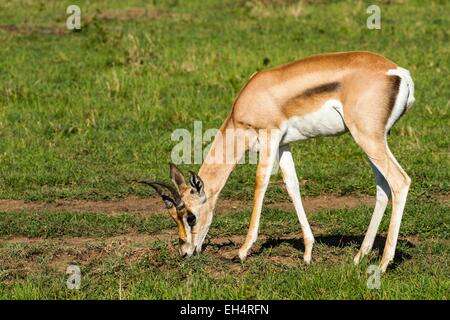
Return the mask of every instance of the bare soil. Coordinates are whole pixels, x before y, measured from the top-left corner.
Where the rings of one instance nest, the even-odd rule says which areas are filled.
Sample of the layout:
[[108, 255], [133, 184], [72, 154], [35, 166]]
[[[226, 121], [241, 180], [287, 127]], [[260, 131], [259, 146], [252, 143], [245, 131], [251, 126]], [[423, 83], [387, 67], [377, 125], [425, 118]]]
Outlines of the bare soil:
[[[67, 237], [56, 239], [13, 237], [0, 239], [0, 244], [22, 245], [21, 259], [11, 256], [8, 250], [0, 250], [0, 258], [2, 259], [3, 271], [15, 276], [24, 277], [43, 268], [50, 268], [64, 273], [69, 264], [73, 264], [101, 268], [105, 261], [118, 261], [123, 258], [124, 262], [129, 265], [144, 260], [158, 267], [164, 268], [164, 262], [158, 256], [159, 249], [151, 245], [156, 240], [176, 240], [176, 230], [165, 230], [156, 234], [126, 234], [117, 236], [101, 238], [91, 238]], [[303, 265], [302, 255], [304, 250], [302, 237], [300, 233], [295, 232], [274, 238], [261, 234], [257, 242], [252, 249], [249, 259], [253, 256], [261, 256], [275, 263], [282, 265]], [[236, 235], [212, 237], [204, 244], [204, 253], [222, 261], [226, 263], [226, 270], [222, 270], [223, 266], [208, 266], [210, 273], [220, 275], [231, 272], [236, 273], [245, 272], [245, 267], [237, 261], [237, 251], [246, 235]], [[318, 262], [326, 260], [341, 260], [345, 258], [344, 252], [356, 253], [355, 246], [359, 246], [363, 236], [328, 236], [319, 232], [316, 236], [314, 259]], [[400, 237], [399, 241], [408, 246], [413, 246], [417, 245], [417, 240], [410, 237]], [[385, 238], [377, 237], [374, 254], [382, 252], [381, 249], [384, 245]], [[165, 248], [175, 254], [177, 247], [175, 243]], [[404, 260], [410, 258], [399, 255], [398, 259]]]
[[[177, 233], [175, 228], [149, 234], [131, 233], [110, 237], [66, 237], [49, 239], [45, 238], [31, 238], [11, 236], [0, 238], [0, 259], [2, 263], [2, 270], [12, 277], [25, 277], [40, 268], [50, 268], [64, 273], [69, 264], [87, 265], [100, 269], [104, 261], [110, 259], [125, 258], [128, 264], [144, 260], [160, 268], [164, 268], [164, 264], [158, 256], [158, 249], [152, 247], [156, 240], [169, 241], [173, 240], [173, 245], [169, 245], [165, 248], [174, 253], [177, 249]], [[157, 197], [141, 198], [132, 196], [124, 199], [112, 201], [62, 200], [51, 203], [39, 202], [28, 202], [21, 200], [0, 200], [0, 212], [42, 211], [59, 212], [90, 212], [106, 214], [128, 213], [139, 214], [152, 214], [164, 211], [162, 201]], [[283, 265], [302, 264], [303, 240], [300, 232], [284, 234], [282, 237], [271, 237], [261, 233], [249, 257], [262, 255], [274, 263]], [[238, 274], [246, 271], [244, 266], [236, 262], [237, 251], [245, 238], [245, 234], [232, 234], [234, 235], [208, 237], [204, 246], [204, 253], [227, 263], [227, 270], [208, 266], [211, 273], [219, 275], [231, 272]], [[313, 225], [317, 245], [315, 251], [314, 260], [336, 260], [343, 259], [343, 251], [355, 251], [362, 241], [363, 236], [331, 236], [326, 234], [318, 227]], [[353, 208], [362, 205], [374, 205], [375, 199], [369, 196], [347, 196], [324, 195], [315, 197], [305, 197], [303, 201], [306, 211], [311, 212], [323, 209]], [[218, 201], [217, 214], [229, 214], [237, 210], [250, 209], [247, 201], [223, 199]], [[265, 205], [270, 208], [289, 210], [294, 210], [291, 202], [279, 202]], [[414, 246], [420, 242], [417, 236], [409, 236], [398, 239], [403, 245]], [[386, 238], [378, 237], [374, 247], [376, 252], [381, 252]], [[21, 249], [21, 259], [11, 256], [10, 252], [18, 244]], [[434, 196], [438, 201], [449, 204], [449, 197], [447, 193]], [[411, 258], [406, 255], [398, 255], [397, 260], [401, 261]]]
[[[52, 203], [42, 202], [29, 202], [22, 200], [0, 200], [0, 212], [40, 211], [57, 212], [87, 212], [111, 214], [118, 213], [128, 213], [147, 214], [163, 212], [164, 208], [162, 201], [157, 197], [141, 198], [133, 196], [124, 199], [111, 201], [70, 200], [58, 200]], [[362, 205], [373, 205], [375, 201], [374, 197], [368, 196], [345, 196], [326, 195], [314, 197], [304, 197], [303, 202], [306, 211], [315, 211], [323, 209], [332, 209], [353, 208]], [[224, 214], [243, 209], [249, 209], [249, 203], [244, 201], [224, 199], [220, 199], [217, 205], [216, 212], [219, 214]], [[269, 208], [284, 210], [293, 210], [293, 204], [290, 202], [278, 202], [264, 205]]]
[[[125, 21], [141, 19], [147, 19], [151, 20], [166, 16], [172, 15], [168, 11], [152, 8], [127, 8], [129, 9], [115, 10], [105, 10], [96, 12], [95, 14], [82, 17], [82, 23], [84, 27], [94, 21]], [[58, 23], [55, 22], [43, 24], [0, 24], [0, 31], [8, 33], [24, 35], [38, 34], [39, 35], [62, 35], [71, 32], [67, 29], [65, 20]]]
[[106, 20], [123, 21], [134, 20], [139, 18], [143, 18], [154, 19], [164, 16], [171, 15], [168, 11], [158, 9], [140, 8], [129, 8], [124, 10], [107, 10], [100, 12], [89, 19]]
[[4, 32], [9, 33], [24, 35], [36, 34], [47, 35], [61, 35], [67, 33], [68, 31], [67, 27], [62, 22], [60, 25], [52, 24], [20, 24], [16, 25], [10, 24], [0, 24], [0, 31]]

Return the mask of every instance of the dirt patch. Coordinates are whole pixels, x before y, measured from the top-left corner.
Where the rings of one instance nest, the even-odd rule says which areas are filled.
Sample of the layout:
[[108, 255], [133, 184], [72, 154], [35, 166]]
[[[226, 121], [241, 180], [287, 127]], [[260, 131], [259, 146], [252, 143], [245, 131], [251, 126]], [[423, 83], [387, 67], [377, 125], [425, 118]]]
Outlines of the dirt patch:
[[[161, 213], [165, 212], [163, 204], [159, 197], [140, 198], [135, 196], [131, 196], [124, 199], [108, 201], [76, 200], [58, 200], [52, 203], [42, 202], [30, 202], [22, 200], [0, 200], [0, 212], [40, 211], [57, 212], [86, 212], [112, 214], [124, 213], [143, 214], [148, 214]], [[329, 195], [323, 195], [314, 197], [305, 197], [301, 200], [307, 213], [325, 209], [349, 209], [358, 207], [363, 205], [374, 206], [375, 202], [375, 197], [369, 196], [361, 196], [349, 195], [345, 196]], [[251, 209], [251, 202], [227, 199], [219, 199], [215, 211], [218, 214], [229, 214], [235, 212], [236, 210]], [[284, 210], [289, 211], [294, 210], [293, 204], [287, 200], [282, 202], [264, 204], [265, 208]], [[437, 194], [433, 196], [440, 202], [450, 206], [450, 194]]]
[[53, 203], [37, 202], [27, 202], [20, 200], [0, 200], [0, 211], [6, 212], [29, 211], [71, 212], [83, 212], [106, 213], [124, 213], [131, 212], [135, 213], [158, 212], [163, 212], [163, 204], [159, 198], [144, 198], [130, 197], [125, 199], [114, 201], [96, 201], [74, 200], [59, 200]]
[[433, 196], [440, 202], [450, 207], [450, 193], [444, 193], [442, 194], [437, 194]]
[[[2, 266], [0, 273], [12, 281], [17, 277], [24, 278], [34, 272], [44, 272], [48, 270], [54, 270], [64, 274], [69, 265], [73, 264], [85, 267], [91, 273], [101, 272], [106, 267], [128, 268], [138, 263], [164, 269], [171, 268], [179, 265], [182, 258], [178, 258], [175, 229], [153, 234], [126, 234], [112, 237], [98, 238], [89, 238], [67, 237], [56, 239], [13, 237], [0, 239], [0, 259]], [[302, 235], [298, 232], [292, 232], [279, 237], [271, 237], [262, 233], [250, 252], [248, 259], [259, 257], [281, 267], [293, 265], [307, 267], [302, 260], [304, 249]], [[237, 252], [244, 239], [244, 234], [235, 234], [227, 236], [214, 237], [207, 240], [204, 246], [203, 254], [215, 259], [216, 263], [206, 265], [208, 272], [218, 277], [228, 274], [238, 274], [245, 273], [249, 267], [237, 261]], [[316, 244], [313, 255], [313, 263], [332, 262], [341, 261], [356, 253], [364, 236], [332, 236], [320, 233], [316, 235]], [[399, 237], [399, 241], [403, 246], [414, 247], [418, 242], [415, 236]], [[381, 253], [386, 238], [380, 235], [375, 242], [373, 257]], [[398, 251], [396, 257], [397, 263], [412, 258], [407, 254]], [[24, 246], [8, 246], [8, 244], [24, 244]], [[155, 240], [164, 240], [160, 245]], [[166, 253], [160, 255], [163, 248]]]
[[44, 238], [40, 237], [36, 238], [30, 238], [19, 236], [0, 237], [0, 244], [16, 243], [25, 244], [37, 244], [47, 242], [53, 243], [57, 245], [74, 247], [75, 246], [80, 246], [102, 242], [108, 243], [117, 242], [121, 242], [141, 244], [149, 241], [175, 239], [177, 234], [175, 229], [165, 230], [154, 234], [138, 233], [131, 233], [109, 237], [72, 237], [50, 238]]
[[[124, 199], [112, 201], [67, 200], [58, 200], [52, 203], [40, 202], [28, 202], [21, 200], [0, 200], [0, 212], [40, 211], [59, 212], [87, 212], [111, 214], [118, 213], [132, 213], [139, 214], [160, 213], [165, 211], [162, 201], [157, 197], [141, 198], [133, 196]], [[373, 197], [367, 196], [340, 196], [327, 195], [315, 197], [306, 197], [303, 201], [305, 210], [310, 212], [325, 209], [332, 209], [353, 208], [362, 205], [373, 205], [375, 201]], [[225, 214], [235, 212], [236, 210], [249, 209], [249, 203], [237, 200], [220, 199], [215, 210], [219, 214]], [[289, 202], [280, 202], [265, 205], [269, 208], [284, 210], [294, 210], [293, 204]]]
[[[119, 21], [123, 22], [132, 20], [145, 19], [153, 20], [165, 16], [173, 15], [169, 11], [153, 8], [127, 8], [129, 9], [106, 10], [98, 11], [94, 14], [82, 16], [82, 28], [96, 21]], [[62, 35], [72, 32], [67, 29], [65, 20], [59, 23], [35, 24], [0, 24], [0, 31], [13, 34], [28, 35], [34, 34], [41, 35]]]
[[9, 33], [25, 35], [37, 34], [46, 35], [60, 35], [64, 34], [68, 32], [68, 30], [65, 26], [53, 24], [20, 24], [18, 25], [4, 24], [0, 26], [0, 31], [5, 31], [3, 32]]
[[[64, 274], [69, 265], [74, 265], [91, 267], [98, 269], [111, 262], [131, 265], [137, 261], [145, 259], [157, 264], [163, 263], [152, 257], [157, 256], [160, 248], [152, 246], [156, 240], [165, 240], [176, 239], [176, 230], [168, 232], [163, 232], [156, 234], [128, 234], [104, 238], [89, 238], [67, 237], [56, 239], [36, 238], [30, 239], [23, 237], [11, 237], [0, 239], [0, 276], [8, 275], [12, 280], [17, 277], [24, 278], [32, 272], [44, 272], [48, 270], [55, 270]], [[177, 248], [173, 245], [168, 245], [168, 249], [175, 257]]]
[[88, 18], [88, 23], [92, 20], [105, 20], [124, 21], [133, 20], [141, 18], [155, 19], [164, 16], [170, 15], [169, 11], [159, 9], [151, 8], [153, 9], [145, 8], [129, 8], [124, 10], [110, 10], [100, 11], [93, 16]]
[[[306, 197], [302, 199], [303, 204], [306, 211], [316, 211], [324, 209], [337, 209], [354, 208], [363, 205], [374, 205], [375, 201], [375, 198], [371, 196], [353, 196], [351, 195], [347, 196], [325, 195], [315, 197]], [[293, 210], [293, 204], [289, 202], [280, 202], [266, 205], [270, 208], [284, 210]]]

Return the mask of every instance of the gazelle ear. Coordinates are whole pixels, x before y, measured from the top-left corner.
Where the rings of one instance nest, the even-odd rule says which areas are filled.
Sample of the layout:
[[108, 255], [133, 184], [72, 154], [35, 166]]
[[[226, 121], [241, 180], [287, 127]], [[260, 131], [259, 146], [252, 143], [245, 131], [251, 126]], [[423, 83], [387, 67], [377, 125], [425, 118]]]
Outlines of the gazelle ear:
[[189, 182], [192, 188], [196, 192], [200, 195], [204, 195], [204, 184], [202, 180], [197, 174], [192, 171], [189, 171], [190, 175]]
[[184, 177], [182, 173], [173, 163], [169, 163], [170, 167], [170, 178], [177, 188], [179, 193], [180, 193], [187, 187]]

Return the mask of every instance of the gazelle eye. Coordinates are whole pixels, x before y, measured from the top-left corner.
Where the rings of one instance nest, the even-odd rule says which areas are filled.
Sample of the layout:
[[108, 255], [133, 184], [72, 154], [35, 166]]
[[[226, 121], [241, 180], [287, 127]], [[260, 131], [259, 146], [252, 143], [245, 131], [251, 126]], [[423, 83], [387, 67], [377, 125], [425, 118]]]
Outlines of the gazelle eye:
[[192, 212], [188, 212], [187, 215], [187, 222], [190, 227], [193, 227], [196, 223], [196, 217]]

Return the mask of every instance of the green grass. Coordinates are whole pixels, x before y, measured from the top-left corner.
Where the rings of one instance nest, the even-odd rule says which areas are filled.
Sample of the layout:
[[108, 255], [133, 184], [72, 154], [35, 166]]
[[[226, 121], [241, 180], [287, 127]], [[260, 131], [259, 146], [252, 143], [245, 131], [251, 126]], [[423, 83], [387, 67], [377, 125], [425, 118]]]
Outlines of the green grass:
[[[9, 299], [31, 298], [70, 299], [119, 299], [119, 278], [121, 285], [121, 298], [128, 299], [336, 299], [447, 299], [450, 287], [448, 261], [450, 253], [448, 228], [449, 224], [448, 207], [435, 202], [415, 202], [407, 207], [394, 264], [382, 278], [380, 290], [371, 290], [366, 287], [368, 265], [378, 263], [384, 243], [388, 220], [384, 219], [373, 252], [361, 266], [355, 267], [352, 262], [367, 227], [372, 209], [364, 206], [346, 210], [322, 210], [309, 215], [316, 239], [312, 266], [306, 266], [302, 261], [303, 247], [298, 223], [294, 212], [268, 209], [263, 212], [261, 236], [247, 261], [241, 264], [232, 261], [245, 234], [249, 215], [248, 211], [216, 215], [204, 253], [183, 261], [176, 250], [176, 234], [166, 233], [168, 229], [173, 230], [173, 225], [166, 213], [148, 217], [123, 213], [111, 216], [97, 213], [0, 213], [0, 229], [3, 240], [0, 244], [0, 258], [4, 267], [0, 274], [0, 298]], [[79, 265], [82, 271], [82, 288], [77, 292], [65, 288], [65, 269], [70, 264]]]
[[[47, 212], [6, 212], [0, 213], [0, 236], [7, 237], [12, 236], [34, 238], [81, 237], [108, 237], [132, 233], [153, 234], [169, 229], [173, 230], [174, 224], [167, 213], [153, 214], [149, 216], [140, 216], [129, 213], [110, 215], [101, 213], [55, 212]], [[438, 202], [424, 202], [416, 200], [409, 203], [406, 208], [400, 235], [419, 235], [425, 238], [434, 238], [449, 239], [450, 219], [448, 205], [444, 205]], [[353, 209], [325, 210], [309, 213], [309, 221], [320, 233], [350, 235], [360, 235], [365, 233], [373, 211], [373, 207], [362, 206]], [[264, 209], [260, 227], [263, 233], [270, 236], [280, 236], [292, 232], [300, 232], [300, 228], [294, 211], [288, 211], [273, 209]], [[212, 224], [210, 233], [211, 237], [228, 236], [239, 234], [244, 235], [249, 224], [250, 209], [227, 214], [216, 214]], [[389, 219], [385, 219], [380, 228], [380, 232], [387, 232]], [[390, 215], [388, 210], [386, 216]]]
[[[289, 12], [291, 1], [246, 1], [250, 3], [263, 3], [256, 8], [245, 1], [156, 1], [154, 5], [145, 6], [150, 10], [159, 10], [164, 13], [156, 19], [139, 18], [129, 21], [100, 21], [86, 23], [81, 32], [60, 35], [24, 34], [0, 32], [1, 49], [0, 77], [0, 197], [51, 200], [57, 198], [115, 198], [131, 194], [142, 195], [146, 193], [129, 182], [143, 176], [166, 178], [171, 149], [178, 143], [170, 140], [170, 133], [177, 128], [186, 128], [192, 132], [194, 120], [203, 120], [203, 130], [219, 127], [229, 111], [236, 95], [254, 71], [281, 64], [313, 54], [330, 51], [369, 50], [381, 53], [412, 72], [417, 87], [415, 107], [395, 126], [389, 139], [392, 151], [413, 179], [412, 194], [449, 191], [448, 149], [449, 141], [449, 90], [446, 79], [449, 72], [449, 16], [442, 14], [450, 8], [445, 2], [433, 2], [425, 7], [418, 0], [401, 4], [382, 4], [382, 30], [369, 30], [365, 27], [366, 7], [363, 2], [341, 1], [318, 5], [302, 4], [300, 16], [296, 17]], [[371, 193], [374, 185], [371, 171], [363, 154], [348, 135], [337, 138], [322, 138], [293, 145], [294, 153], [305, 194], [334, 193]], [[56, 1], [44, 6], [35, 1], [13, 1], [3, 5], [0, 24], [23, 23], [64, 27], [67, 1]], [[223, 193], [228, 197], [251, 198], [255, 165], [241, 165], [232, 176]], [[145, 1], [134, 1], [126, 6], [120, 1], [102, 1], [91, 4], [81, 1], [82, 18], [93, 16], [97, 10], [109, 10], [144, 5]], [[278, 193], [276, 188], [270, 188], [269, 195], [275, 198]], [[194, 170], [199, 165], [183, 165]], [[282, 10], [275, 3], [285, 3]]]
[[367, 276], [365, 272], [367, 263], [359, 267], [347, 268], [351, 260], [347, 257], [349, 261], [327, 265], [307, 267], [275, 265], [260, 258], [256, 258], [245, 266], [245, 271], [236, 279], [236, 274], [216, 276], [201, 268], [206, 264], [222, 264], [216, 259], [198, 259], [182, 265], [177, 269], [164, 272], [153, 266], [145, 266], [144, 262], [129, 268], [117, 260], [114, 266], [105, 267], [102, 273], [88, 273], [82, 280], [81, 290], [68, 290], [64, 288], [65, 277], [55, 272], [36, 275], [3, 289], [0, 294], [0, 298], [7, 299], [29, 298], [38, 299], [80, 299], [84, 298], [97, 299], [119, 299], [119, 278], [122, 286], [121, 297], [125, 299], [276, 299], [414, 299], [448, 299], [449, 279], [441, 279], [437, 276], [445, 266], [441, 260], [429, 268], [429, 261], [416, 261], [415, 266], [398, 270], [382, 277], [382, 284], [380, 290], [369, 290], [366, 286]]
[[[450, 193], [449, 147], [450, 143], [449, 33], [450, 21], [448, 1], [378, 1], [382, 14], [382, 30], [366, 29], [367, 5], [364, 1], [326, 1], [260, 0], [126, 1], [78, 1], [82, 12], [82, 32], [64, 32], [67, 6], [74, 1], [45, 1], [15, 0], [0, 3], [0, 159], [0, 199], [52, 201], [56, 199], [113, 199], [131, 195], [148, 196], [150, 191], [131, 182], [138, 177], [167, 178], [171, 150], [178, 143], [169, 137], [173, 130], [184, 127], [193, 133], [194, 121], [202, 121], [203, 129], [218, 128], [228, 113], [235, 97], [253, 72], [314, 54], [333, 51], [366, 50], [378, 52], [411, 71], [416, 87], [416, 104], [392, 130], [388, 140], [393, 153], [412, 179], [411, 191], [405, 212], [395, 265], [383, 276], [381, 290], [369, 290], [366, 285], [368, 264], [377, 264], [389, 218], [384, 218], [374, 253], [360, 266], [354, 268], [352, 261], [370, 220], [372, 207], [322, 211], [308, 213], [317, 240], [311, 267], [302, 263], [302, 247], [299, 226], [293, 211], [264, 209], [260, 238], [253, 254], [242, 266], [231, 261], [247, 230], [249, 209], [216, 216], [210, 232], [211, 243], [204, 254], [185, 261], [178, 257], [173, 223], [165, 212], [148, 216], [125, 213], [114, 214], [62, 212], [0, 212], [0, 299], [85, 299], [125, 299], [190, 298], [195, 299], [236, 298], [303, 299], [449, 299], [449, 208], [439, 195]], [[375, 194], [374, 180], [365, 156], [348, 135], [335, 138], [321, 138], [292, 145], [303, 195], [336, 194]], [[240, 165], [231, 176], [223, 192], [223, 197], [245, 200], [252, 198], [255, 165]], [[65, 288], [65, 269], [71, 262], [80, 265], [83, 277], [81, 290], [71, 291]], [[101, 12], [120, 14], [132, 7], [146, 8], [155, 14], [134, 19], [101, 19]], [[275, 202], [288, 197], [276, 183], [269, 187], [267, 201]], [[17, 25], [20, 32], [5, 31], [4, 25]], [[198, 164], [185, 164], [182, 169], [198, 169]], [[273, 176], [272, 182], [281, 182], [281, 176]]]
[[0, 235], [7, 236], [13, 235], [18, 236], [23, 236], [31, 238], [36, 237], [43, 237], [52, 238], [64, 236], [82, 237], [105, 236], [110, 236], [123, 234], [131, 232], [154, 232], [173, 227], [172, 222], [164, 215], [157, 215], [147, 218], [141, 218], [128, 214], [122, 214], [115, 216], [110, 216], [102, 214], [88, 213], [52, 213], [40, 212], [36, 213], [24, 212], [18, 213], [2, 213], [0, 216]]

